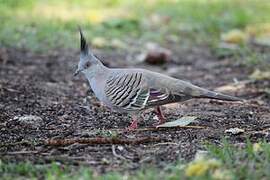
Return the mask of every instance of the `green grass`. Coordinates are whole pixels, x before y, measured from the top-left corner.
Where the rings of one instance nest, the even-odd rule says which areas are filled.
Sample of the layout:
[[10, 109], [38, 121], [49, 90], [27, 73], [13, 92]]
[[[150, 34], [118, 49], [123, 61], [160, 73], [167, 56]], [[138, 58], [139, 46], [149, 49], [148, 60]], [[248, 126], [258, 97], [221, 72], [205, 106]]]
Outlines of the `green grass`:
[[90, 168], [81, 166], [82, 167], [77, 167], [53, 163], [48, 165], [32, 164], [30, 162], [22, 163], [15, 163], [0, 161], [0, 179], [20, 179], [24, 178], [39, 179], [98, 179], [103, 180], [134, 179], [163, 179], [167, 180], [186, 179], [233, 179], [237, 180], [238, 179], [266, 179], [270, 177], [270, 145], [266, 142], [257, 143], [253, 144], [248, 140], [245, 147], [237, 147], [225, 141], [223, 141], [222, 145], [218, 146], [211, 144], [206, 145], [207, 155], [198, 155], [193, 161], [184, 163], [178, 163], [174, 165], [169, 165], [162, 170], [147, 167], [137, 171], [132, 174], [123, 174], [116, 172], [110, 172], [102, 175], [98, 175], [91, 170]]
[[179, 39], [187, 38], [194, 42], [214, 42], [219, 39], [220, 33], [236, 28], [244, 28], [248, 25], [266, 22], [270, 21], [270, 4], [268, 0], [213, 0], [209, 1], [205, 0], [159, 0], [153, 1], [138, 0], [134, 1], [124, 0], [105, 0], [101, 1], [93, 0], [90, 1], [86, 0], [46, 0], [0, 0], [0, 18], [1, 22], [0, 31], [0, 44], [11, 47], [16, 47], [29, 49], [35, 51], [45, 51], [56, 48], [72, 48], [74, 49], [78, 47], [78, 37], [77, 26], [81, 25], [86, 32], [90, 40], [96, 37], [102, 37], [109, 41], [114, 38], [118, 38], [124, 41], [134, 41], [138, 39], [144, 41], [151, 41], [164, 42], [169, 35], [173, 35]]
[[248, 141], [245, 148], [243, 149], [236, 148], [232, 145], [226, 142], [225, 143], [222, 148], [218, 148], [212, 145], [208, 146], [208, 149], [213, 158], [214, 157], [220, 159], [223, 165], [227, 169], [229, 169], [232, 174], [234, 179], [262, 179], [270, 176], [270, 170], [269, 172], [270, 164], [270, 144], [265, 142], [253, 144]]

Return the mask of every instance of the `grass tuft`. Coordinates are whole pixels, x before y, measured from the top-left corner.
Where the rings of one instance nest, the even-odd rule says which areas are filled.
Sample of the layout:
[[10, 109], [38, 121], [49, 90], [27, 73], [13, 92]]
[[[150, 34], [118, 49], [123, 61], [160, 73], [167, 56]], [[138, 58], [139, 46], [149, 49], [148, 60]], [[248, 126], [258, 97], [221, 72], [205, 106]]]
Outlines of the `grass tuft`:
[[179, 179], [234, 179], [267, 179], [270, 175], [269, 169], [270, 167], [270, 145], [264, 141], [252, 144], [249, 140], [242, 146], [237, 146], [228, 142], [225, 139], [220, 146], [212, 144], [207, 144], [206, 147], [207, 153], [203, 155], [197, 155], [193, 161], [189, 162], [180, 162], [176, 164], [171, 164], [162, 170], [160, 170], [153, 168], [143, 168], [131, 174], [126, 173], [122, 174], [115, 172], [109, 172], [102, 175], [98, 175], [85, 166], [78, 167], [65, 165], [59, 163], [43, 164], [33, 164], [29, 162], [25, 162], [13, 163], [4, 161], [0, 161], [0, 178], [5, 180], [10, 179], [21, 179], [25, 178], [40, 179], [98, 179], [102, 180], [104, 179], [108, 180], [129, 179], [143, 179], [147, 180], [156, 179], [174, 180]]

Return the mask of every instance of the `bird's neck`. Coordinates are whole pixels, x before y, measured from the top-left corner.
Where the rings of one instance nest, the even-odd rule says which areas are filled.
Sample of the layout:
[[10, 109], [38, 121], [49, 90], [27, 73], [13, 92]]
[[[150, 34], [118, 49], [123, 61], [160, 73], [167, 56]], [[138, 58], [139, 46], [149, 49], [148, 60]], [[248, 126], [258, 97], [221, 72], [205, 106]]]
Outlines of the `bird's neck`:
[[104, 76], [102, 75], [106, 75], [109, 70], [109, 68], [105, 66], [101, 63], [96, 63], [98, 64], [93, 65], [90, 69], [85, 72], [85, 75], [89, 81], [94, 78]]

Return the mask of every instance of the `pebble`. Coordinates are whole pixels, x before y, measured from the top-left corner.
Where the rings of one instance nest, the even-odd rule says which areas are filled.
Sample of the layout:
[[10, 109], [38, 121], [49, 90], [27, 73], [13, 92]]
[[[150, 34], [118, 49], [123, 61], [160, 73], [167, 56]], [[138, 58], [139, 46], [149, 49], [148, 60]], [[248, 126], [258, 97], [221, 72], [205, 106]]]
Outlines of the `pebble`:
[[237, 135], [245, 132], [244, 129], [242, 129], [235, 127], [237, 128], [232, 128], [225, 130], [225, 133], [230, 133], [234, 135]]
[[19, 116], [21, 117], [16, 116], [12, 119], [15, 120], [17, 120], [20, 124], [21, 125], [28, 127], [32, 129], [36, 129], [40, 127], [43, 121], [41, 117], [33, 115], [26, 115], [22, 116]]

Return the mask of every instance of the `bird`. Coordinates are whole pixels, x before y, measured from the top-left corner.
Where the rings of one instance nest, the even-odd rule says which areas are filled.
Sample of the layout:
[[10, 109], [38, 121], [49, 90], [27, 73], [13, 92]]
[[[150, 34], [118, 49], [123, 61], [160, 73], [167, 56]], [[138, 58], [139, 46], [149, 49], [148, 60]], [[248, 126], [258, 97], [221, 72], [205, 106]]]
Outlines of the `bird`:
[[137, 129], [138, 127], [138, 122], [142, 113], [149, 108], [154, 108], [159, 121], [157, 125], [164, 124], [166, 120], [162, 112], [161, 106], [167, 104], [181, 102], [194, 98], [205, 98], [229, 101], [242, 101], [242, 99], [217, 92], [211, 91], [193, 84], [189, 82], [178, 79], [159, 73], [144, 69], [134, 68], [110, 68], [104, 65], [98, 57], [94, 55], [90, 48], [80, 27], [79, 26], [80, 40], [80, 59], [74, 75], [75, 76], [81, 73], [84, 74], [89, 83], [92, 90], [99, 101], [110, 109], [114, 111], [122, 112], [131, 115], [132, 120], [131, 124], [126, 129], [130, 131]]

